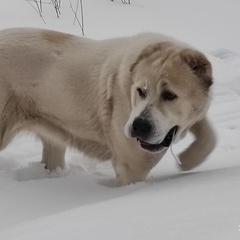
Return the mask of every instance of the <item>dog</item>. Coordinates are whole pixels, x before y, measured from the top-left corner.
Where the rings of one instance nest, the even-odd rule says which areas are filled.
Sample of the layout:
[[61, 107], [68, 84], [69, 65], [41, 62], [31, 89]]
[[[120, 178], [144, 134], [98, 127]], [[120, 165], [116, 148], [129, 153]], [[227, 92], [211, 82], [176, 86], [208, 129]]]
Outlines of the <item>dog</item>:
[[27, 28], [15, 28], [0, 30], [0, 150], [4, 149], [17, 133], [24, 131], [32, 132], [41, 140], [43, 147], [42, 158], [41, 162], [45, 164], [46, 168], [52, 170], [65, 167], [64, 155], [67, 147], [75, 148], [90, 157], [101, 161], [110, 160], [115, 171], [118, 185], [125, 185], [145, 180], [149, 172], [161, 159], [170, 145], [177, 142], [190, 132], [194, 135], [195, 139], [187, 149], [178, 156], [181, 162], [180, 169], [184, 171], [190, 170], [202, 163], [213, 150], [216, 143], [215, 133], [206, 116], [211, 101], [212, 69], [210, 62], [204, 54], [186, 44], [164, 35], [149, 33], [141, 34], [134, 36], [98, 41], [50, 30]]

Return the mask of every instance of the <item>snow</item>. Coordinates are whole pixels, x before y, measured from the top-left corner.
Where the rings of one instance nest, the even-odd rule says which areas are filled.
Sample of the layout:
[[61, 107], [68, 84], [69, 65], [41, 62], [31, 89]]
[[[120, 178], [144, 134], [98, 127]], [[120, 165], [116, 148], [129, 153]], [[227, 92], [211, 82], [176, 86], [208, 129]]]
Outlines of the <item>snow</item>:
[[[240, 239], [240, 85], [240, 1], [236, 0], [223, 1], [211, 0], [183, 0], [179, 1], [167, 0], [133, 0], [131, 5], [123, 5], [120, 0], [89, 0], [83, 1], [85, 17], [85, 32], [87, 37], [98, 39], [130, 35], [144, 31], [160, 32], [187, 42], [203, 51], [213, 64], [214, 78], [213, 98], [209, 116], [218, 134], [218, 146], [206, 162], [193, 171], [185, 173], [179, 172], [176, 162], [169, 151], [158, 165], [153, 170], [145, 182], [118, 188], [114, 187], [114, 173], [109, 163], [102, 164], [86, 158], [78, 152], [67, 151], [68, 168], [63, 170], [58, 169], [50, 174], [39, 162], [41, 155], [41, 143], [33, 137], [24, 134], [15, 139], [8, 148], [0, 152], [0, 240], [7, 240], [48, 240], [78, 239], [91, 240], [96, 239], [115, 240], [154, 239], [179, 240], [183, 239], [206, 240], [212, 239], [221, 240], [235, 240]], [[61, 19], [57, 19], [51, 5], [44, 3], [44, 23], [31, 6], [24, 0], [0, 0], [0, 29], [21, 26], [48, 28], [81, 35], [81, 31], [78, 25], [73, 25], [74, 16], [67, 1], [62, 1], [62, 12]], [[188, 136], [185, 140], [172, 147], [175, 154], [188, 145], [192, 137]]]

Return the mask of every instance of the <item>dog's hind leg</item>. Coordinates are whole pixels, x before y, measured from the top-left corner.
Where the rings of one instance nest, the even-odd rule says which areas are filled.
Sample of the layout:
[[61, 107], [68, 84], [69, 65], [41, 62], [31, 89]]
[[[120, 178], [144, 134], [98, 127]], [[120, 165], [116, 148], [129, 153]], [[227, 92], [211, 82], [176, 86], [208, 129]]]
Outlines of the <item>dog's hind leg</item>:
[[63, 169], [65, 166], [65, 155], [66, 147], [52, 142], [48, 141], [44, 139], [40, 139], [42, 140], [43, 148], [42, 159], [41, 163], [44, 163], [46, 168], [50, 170], [55, 170], [59, 167]]
[[21, 130], [21, 124], [19, 124], [18, 120], [14, 114], [8, 113], [3, 112], [5, 111], [1, 111], [0, 114], [0, 151], [7, 147], [7, 146], [11, 141]]
[[206, 118], [205, 118], [195, 124], [190, 128], [190, 132], [192, 132], [195, 138], [193, 142], [185, 151], [181, 153], [179, 157], [181, 164], [179, 166], [181, 170], [186, 171], [190, 170], [196, 167], [202, 163], [211, 152], [212, 152], [216, 145], [216, 136], [214, 131], [211, 125]]
[[14, 131], [12, 128], [12, 126], [9, 126], [4, 120], [3, 122], [1, 118], [0, 120], [0, 151], [7, 147], [7, 146], [9, 143], [14, 138], [18, 131]]

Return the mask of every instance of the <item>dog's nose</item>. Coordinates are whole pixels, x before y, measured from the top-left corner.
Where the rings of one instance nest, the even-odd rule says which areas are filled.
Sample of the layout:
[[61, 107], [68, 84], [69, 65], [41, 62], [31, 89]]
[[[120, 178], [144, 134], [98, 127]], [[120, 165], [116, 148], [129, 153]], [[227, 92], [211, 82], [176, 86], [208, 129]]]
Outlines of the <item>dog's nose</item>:
[[136, 118], [133, 122], [132, 127], [133, 133], [133, 137], [141, 137], [145, 138], [151, 133], [152, 127], [151, 123], [147, 120], [143, 118], [140, 117]]

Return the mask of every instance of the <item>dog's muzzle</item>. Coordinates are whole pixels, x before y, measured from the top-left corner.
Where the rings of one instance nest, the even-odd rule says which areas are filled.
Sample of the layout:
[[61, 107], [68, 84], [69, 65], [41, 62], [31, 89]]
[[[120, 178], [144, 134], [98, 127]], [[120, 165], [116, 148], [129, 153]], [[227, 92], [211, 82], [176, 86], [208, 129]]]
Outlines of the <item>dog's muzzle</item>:
[[132, 137], [136, 138], [147, 139], [151, 136], [153, 128], [151, 122], [149, 120], [139, 117], [133, 121], [132, 128], [132, 134], [131, 132]]
[[147, 139], [150, 139], [154, 129], [150, 121], [146, 119], [138, 117], [134, 121], [132, 125], [131, 137], [136, 138], [140, 145], [143, 149], [152, 152], [159, 152], [165, 148], [170, 146], [177, 132], [178, 128], [178, 126], [176, 126], [172, 127], [166, 135], [162, 142], [160, 143], [153, 144], [148, 142]]

